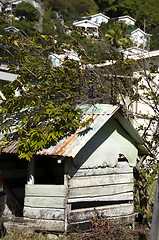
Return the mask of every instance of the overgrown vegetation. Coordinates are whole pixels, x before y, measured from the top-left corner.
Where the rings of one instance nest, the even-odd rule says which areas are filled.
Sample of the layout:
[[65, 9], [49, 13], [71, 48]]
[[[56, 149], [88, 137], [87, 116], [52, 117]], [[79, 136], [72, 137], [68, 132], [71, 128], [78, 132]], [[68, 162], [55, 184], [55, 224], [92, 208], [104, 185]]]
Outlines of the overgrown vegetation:
[[23, 1], [25, 2], [22, 2], [18, 4], [17, 5], [15, 9], [15, 10], [14, 14], [16, 15], [14, 16], [19, 18], [19, 20], [25, 19], [27, 21], [34, 22], [39, 21], [40, 15], [39, 11], [30, 3], [28, 2]]
[[107, 219], [102, 216], [102, 212], [100, 215], [95, 209], [95, 216], [89, 221], [91, 222], [91, 226], [89, 230], [81, 232], [71, 234], [71, 240], [79, 239], [84, 240], [132, 240], [130, 239], [137, 240], [144, 240], [149, 239], [149, 230], [144, 231], [138, 230], [134, 231], [130, 226], [122, 226], [119, 222]]
[[48, 12], [48, 9], [51, 9], [52, 12], [56, 11], [57, 12], [60, 14], [62, 14], [66, 24], [71, 23], [75, 20], [83, 16], [88, 15], [94, 14], [98, 12], [98, 7], [95, 2], [94, 0], [75, 0], [77, 1], [71, 0], [46, 0], [48, 1], [43, 1], [44, 7], [46, 12]]

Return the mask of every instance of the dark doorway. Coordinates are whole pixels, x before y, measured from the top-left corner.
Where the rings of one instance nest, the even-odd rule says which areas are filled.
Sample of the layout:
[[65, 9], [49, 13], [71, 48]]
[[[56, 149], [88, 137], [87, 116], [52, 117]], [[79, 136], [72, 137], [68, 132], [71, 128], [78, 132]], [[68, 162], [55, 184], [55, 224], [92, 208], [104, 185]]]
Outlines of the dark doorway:
[[52, 157], [53, 156], [36, 156], [35, 173], [35, 184], [48, 184], [63, 185], [64, 183], [64, 161], [61, 161], [60, 159]]

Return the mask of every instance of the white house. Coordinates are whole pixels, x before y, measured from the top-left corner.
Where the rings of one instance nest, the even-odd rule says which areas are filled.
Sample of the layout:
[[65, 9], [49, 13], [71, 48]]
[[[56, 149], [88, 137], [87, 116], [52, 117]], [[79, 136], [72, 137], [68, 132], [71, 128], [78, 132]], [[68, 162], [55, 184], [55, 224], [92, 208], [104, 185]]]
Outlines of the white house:
[[101, 13], [99, 13], [97, 14], [85, 17], [83, 17], [83, 19], [87, 19], [95, 23], [100, 25], [102, 22], [107, 23], [110, 18], [107, 16]]
[[21, 3], [23, 1], [21, 0], [14, 0], [10, 1], [6, 1], [4, 9], [4, 12], [9, 13], [14, 9], [12, 8], [15, 8], [17, 4]]
[[145, 60], [147, 64], [146, 64], [148, 67], [149, 69], [152, 65], [153, 62], [154, 65], [158, 65], [159, 67], [159, 50], [154, 50], [156, 51], [145, 52], [141, 55], [135, 56], [137, 55], [133, 55], [128, 58], [134, 58], [132, 59], [138, 60], [142, 59], [143, 61]]
[[8, 26], [10, 27], [6, 27], [5, 30], [6, 31], [10, 33], [11, 33], [15, 34], [19, 32], [19, 28], [18, 30], [17, 28], [13, 26]]
[[107, 23], [110, 18], [101, 13], [99, 13], [97, 14], [85, 17], [83, 17], [81, 21], [73, 22], [73, 26], [75, 26], [83, 28], [84, 31], [87, 31], [87, 34], [90, 35], [93, 33], [96, 36], [98, 36], [98, 29], [100, 25], [102, 22]]
[[127, 31], [129, 32], [126, 32], [131, 35], [131, 39], [133, 42], [134, 46], [138, 47], [142, 47], [144, 49], [146, 48], [148, 43], [150, 39], [150, 37], [151, 35], [146, 33], [139, 28], [135, 29], [131, 29]]
[[133, 18], [127, 15], [123, 16], [121, 16], [117, 18], [118, 23], [120, 21], [126, 22], [125, 23], [128, 25], [135, 25], [136, 20]]
[[64, 50], [64, 53], [62, 54], [56, 54], [56, 53], [49, 55], [49, 57], [51, 60], [54, 67], [58, 67], [61, 66], [65, 59], [68, 58], [70, 60], [72, 60], [80, 62], [80, 57], [78, 56], [78, 52], [77, 54], [74, 50]]
[[[158, 105], [154, 102], [158, 100], [152, 100], [153, 96], [157, 96], [159, 95], [159, 91], [158, 84], [159, 74], [157, 71], [152, 73], [149, 69], [153, 66], [159, 66], [159, 50], [155, 51], [147, 52], [142, 54], [134, 55], [129, 56], [129, 58], [136, 60], [138, 63], [139, 68], [136, 68], [133, 73], [133, 78], [136, 79], [140, 79], [139, 83], [137, 84], [142, 87], [140, 89], [140, 86], [136, 91], [138, 92], [135, 92], [141, 96], [143, 96], [138, 100], [137, 100], [131, 104], [131, 110], [132, 110], [134, 114], [133, 125], [135, 128], [139, 128], [139, 126], [143, 126], [143, 131], [149, 126], [147, 130], [147, 135], [148, 133], [147, 140], [151, 140], [153, 135], [157, 128], [158, 121], [155, 117], [158, 113]], [[159, 154], [159, 149], [157, 146], [155, 150], [155, 155]], [[151, 92], [153, 92], [152, 98], [151, 100]], [[150, 97], [147, 97], [147, 93], [150, 96]], [[143, 86], [144, 86], [146, 87], [144, 89]]]
[[92, 21], [85, 19], [87, 20], [76, 21], [78, 22], [73, 22], [73, 26], [80, 27], [85, 31], [87, 31], [88, 35], [92, 34], [92, 33], [97, 36], [98, 36], [98, 29], [99, 25], [96, 23], [95, 23]]
[[31, 3], [31, 5], [32, 3], [34, 7], [38, 8], [38, 3], [33, 0], [11, 0], [7, 1], [4, 1], [4, 5], [5, 3], [4, 8], [4, 12], [9, 13], [16, 7], [16, 5], [24, 1], [27, 2]]

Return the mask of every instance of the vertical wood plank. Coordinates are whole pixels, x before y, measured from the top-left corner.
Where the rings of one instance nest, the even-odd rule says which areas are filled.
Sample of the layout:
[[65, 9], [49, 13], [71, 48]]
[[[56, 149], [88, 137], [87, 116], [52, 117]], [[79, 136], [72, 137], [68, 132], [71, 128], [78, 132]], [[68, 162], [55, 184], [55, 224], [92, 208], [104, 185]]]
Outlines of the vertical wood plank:
[[66, 187], [66, 193], [65, 208], [65, 224], [64, 222], [65, 227], [64, 225], [65, 232], [67, 232], [68, 226], [68, 210], [67, 206], [68, 198], [68, 176], [69, 172], [70, 160], [66, 158], [65, 161], [65, 167], [64, 172], [65, 170], [64, 175], [64, 184]]
[[28, 164], [28, 168], [27, 179], [27, 184], [31, 185], [35, 184], [35, 176], [34, 178], [35, 170], [35, 155]]

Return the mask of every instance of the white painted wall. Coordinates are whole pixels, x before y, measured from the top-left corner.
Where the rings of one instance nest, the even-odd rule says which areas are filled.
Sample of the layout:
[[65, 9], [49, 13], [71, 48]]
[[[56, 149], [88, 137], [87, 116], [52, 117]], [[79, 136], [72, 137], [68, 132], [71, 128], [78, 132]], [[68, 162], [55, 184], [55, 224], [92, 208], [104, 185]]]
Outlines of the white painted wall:
[[92, 33], [96, 36], [98, 36], [98, 25], [93, 22], [89, 20], [81, 20], [83, 21], [75, 22], [74, 21], [73, 26], [80, 27], [84, 29], [86, 31], [88, 31], [88, 35], [91, 35]]
[[89, 19], [95, 23], [100, 25], [102, 22], [107, 23], [108, 22], [108, 18], [101, 15], [95, 15], [93, 16]]
[[68, 51], [64, 51], [66, 52], [62, 54], [53, 54], [48, 57], [51, 59], [51, 60], [54, 67], [58, 67], [61, 66], [64, 61], [66, 57], [71, 60], [74, 60], [80, 62], [80, 58], [76, 52], [72, 50], [73, 51], [66, 50]]
[[[138, 129], [141, 125], [144, 129], [145, 128], [149, 125], [150, 119], [154, 117], [156, 114], [151, 106], [155, 105], [154, 104], [154, 102], [146, 99], [146, 95], [145, 94], [150, 90], [145, 90], [138, 90], [138, 92], [141, 98], [140, 100], [133, 103], [132, 106], [132, 110], [134, 114], [133, 124], [136, 129]], [[147, 140], [151, 141], [152, 137], [157, 125], [157, 121], [153, 120], [151, 123], [147, 132]], [[158, 84], [159, 74], [157, 73], [155, 74], [151, 74], [151, 76], [154, 76], [153, 82], [151, 82], [151, 86], [153, 91], [157, 94], [159, 94]], [[133, 76], [136, 78], [140, 78], [141, 76], [141, 80], [140, 83], [142, 83], [150, 89], [150, 88], [146, 80], [146, 77], [142, 77], [143, 72], [134, 72]], [[140, 130], [139, 134], [142, 135], [144, 131], [145, 130]], [[147, 70], [146, 73], [148, 75], [151, 73]], [[152, 61], [153, 63], [153, 59], [148, 59], [148, 61]], [[158, 150], [159, 153], [159, 149], [156, 149], [156, 155]], [[146, 65], [149, 67], [149, 64]]]
[[141, 47], [142, 44], [143, 50], [146, 46], [147, 42], [146, 34], [145, 34], [141, 31], [139, 30], [137, 30], [131, 33], [131, 38], [135, 46], [140, 47]]
[[118, 21], [123, 21], [128, 25], [135, 25], [135, 18], [134, 20], [130, 18], [128, 17], [130, 16], [122, 16], [120, 17], [119, 17]]
[[74, 160], [75, 165], [84, 168], [92, 168], [105, 167], [107, 166], [112, 167], [116, 166], [117, 162], [118, 162], [119, 154], [123, 154], [128, 160], [130, 166], [135, 166], [138, 154], [138, 150], [135, 146], [135, 144], [132, 139], [115, 120], [111, 119], [105, 125], [105, 126], [100, 129], [97, 133], [81, 150], [75, 157]]

